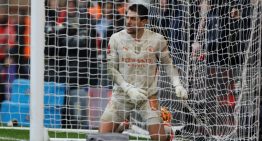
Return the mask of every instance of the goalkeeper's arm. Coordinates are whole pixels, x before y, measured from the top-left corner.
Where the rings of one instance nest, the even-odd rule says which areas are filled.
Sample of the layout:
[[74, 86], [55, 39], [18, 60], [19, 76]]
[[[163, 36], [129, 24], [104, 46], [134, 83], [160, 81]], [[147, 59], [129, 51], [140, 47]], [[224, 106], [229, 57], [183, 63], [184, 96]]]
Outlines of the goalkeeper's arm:
[[167, 75], [170, 77], [172, 84], [175, 88], [176, 96], [183, 99], [187, 99], [188, 97], [187, 91], [185, 89], [182, 85], [180, 81], [179, 74], [178, 70], [174, 64], [173, 66], [172, 60], [170, 56], [169, 50], [168, 50], [166, 41], [163, 39], [164, 42], [159, 46], [163, 45], [162, 48], [161, 53], [159, 55], [160, 60], [162, 65], [166, 71]]
[[108, 64], [108, 73], [113, 82], [114, 82], [123, 89], [124, 93], [128, 95], [132, 103], [137, 104], [146, 100], [147, 100], [146, 93], [146, 91], [142, 89], [138, 88], [137, 88], [131, 84], [127, 83], [123, 78], [122, 76], [117, 69], [116, 69], [111, 61], [109, 61]]
[[177, 97], [184, 99], [188, 99], [188, 95], [186, 90], [185, 89], [182, 85], [180, 81], [179, 74], [178, 70], [175, 65], [172, 64], [172, 60], [171, 63], [163, 65], [165, 70], [166, 70], [167, 75], [170, 76], [170, 77], [172, 84], [175, 88], [175, 92]]
[[119, 64], [118, 55], [116, 50], [115, 41], [114, 43], [112, 37], [109, 42], [109, 49], [111, 49], [112, 50], [108, 51], [108, 64], [107, 69], [108, 67], [108, 74], [110, 79], [111, 77], [111, 80], [119, 86], [120, 86], [124, 93], [128, 95], [132, 103], [137, 104], [137, 102], [139, 102], [143, 101], [147, 99], [146, 95], [146, 91], [142, 89], [138, 88], [137, 88], [131, 84], [127, 83], [124, 79], [122, 75], [119, 71]]

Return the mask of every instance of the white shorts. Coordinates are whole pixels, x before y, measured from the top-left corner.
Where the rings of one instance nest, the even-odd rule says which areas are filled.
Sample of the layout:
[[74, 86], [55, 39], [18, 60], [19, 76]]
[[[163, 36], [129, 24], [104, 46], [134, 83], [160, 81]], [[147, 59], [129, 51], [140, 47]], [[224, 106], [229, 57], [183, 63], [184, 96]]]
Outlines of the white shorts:
[[162, 122], [162, 118], [160, 116], [160, 107], [157, 100], [148, 100], [145, 102], [139, 105], [136, 105], [132, 103], [122, 100], [113, 100], [108, 103], [106, 108], [102, 116], [101, 117], [101, 121], [106, 122], [113, 122], [120, 123], [124, 121], [129, 118], [130, 114], [132, 110], [136, 110], [137, 114], [138, 112], [142, 118], [143, 121], [148, 125], [158, 124]]

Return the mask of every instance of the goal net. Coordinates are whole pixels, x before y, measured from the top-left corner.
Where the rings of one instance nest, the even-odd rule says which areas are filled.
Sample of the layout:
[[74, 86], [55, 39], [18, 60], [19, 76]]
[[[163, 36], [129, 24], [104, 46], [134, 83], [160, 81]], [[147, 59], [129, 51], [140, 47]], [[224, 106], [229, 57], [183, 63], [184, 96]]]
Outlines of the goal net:
[[[113, 82], [109, 79], [107, 69], [107, 56], [108, 42], [111, 35], [124, 29], [126, 24], [125, 16], [128, 6], [133, 3], [142, 3], [150, 10], [148, 14], [149, 20], [145, 28], [163, 35], [168, 42], [168, 46], [173, 63], [178, 68], [182, 85], [188, 91], [188, 100], [182, 100], [176, 97], [175, 90], [164, 68], [159, 65], [158, 83], [157, 87], [160, 104], [166, 113], [162, 113], [162, 117], [169, 122], [176, 140], [259, 140], [261, 119], [260, 115], [261, 79], [261, 24], [262, 6], [260, 0], [241, 0], [235, 1], [225, 0], [96, 0], [45, 0], [45, 9], [44, 90], [44, 122], [44, 126], [48, 129], [49, 137], [55, 140], [59, 138], [81, 140], [86, 140], [86, 134], [97, 133], [100, 122], [100, 118], [112, 94]], [[30, 73], [30, 0], [0, 0], [0, 7], [0, 122], [0, 129], [4, 134], [0, 130], [0, 140], [28, 140], [27, 131], [30, 126], [30, 81], [29, 77]], [[149, 138], [145, 122], [136, 110], [133, 110], [129, 121], [130, 127], [123, 132], [135, 140], [145, 140]], [[22, 131], [23, 137], [18, 135], [17, 129]], [[13, 133], [8, 136], [9, 132]]]

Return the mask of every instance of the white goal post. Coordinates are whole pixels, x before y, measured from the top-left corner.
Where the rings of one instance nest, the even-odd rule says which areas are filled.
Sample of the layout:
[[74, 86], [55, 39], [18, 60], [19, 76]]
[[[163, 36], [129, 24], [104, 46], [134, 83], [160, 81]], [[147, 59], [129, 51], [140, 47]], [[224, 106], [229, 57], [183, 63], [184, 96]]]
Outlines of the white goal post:
[[[100, 122], [100, 118], [113, 93], [113, 82], [109, 78], [107, 70], [108, 52], [108, 42], [111, 35], [125, 29], [126, 25], [125, 16], [128, 6], [134, 3], [142, 3], [149, 9], [148, 20], [145, 28], [163, 35], [167, 41], [169, 51], [174, 65], [178, 68], [182, 85], [188, 91], [188, 100], [182, 100], [175, 96], [175, 90], [165, 69], [159, 65], [158, 82], [157, 87], [160, 106], [166, 110], [160, 114], [173, 130], [174, 140], [251, 140], [257, 141], [261, 140], [261, 116], [262, 110], [261, 101], [262, 89], [261, 85], [262, 23], [262, 0], [256, 0], [121, 0], [2, 0], [0, 4], [0, 130], [11, 130], [17, 129], [30, 132], [29, 137], [22, 140], [38, 141], [77, 140], [86, 140], [88, 135], [97, 133]], [[150, 138], [147, 129], [146, 123], [135, 108], [131, 113], [128, 124], [129, 128], [124, 130], [123, 134], [128, 134], [131, 140], [145, 140]], [[136, 59], [132, 58], [124, 58], [121, 63], [129, 63], [135, 66], [151, 66], [150, 62]], [[10, 137], [2, 135], [0, 131], [0, 139], [21, 140], [14, 135]], [[129, 51], [129, 43], [125, 43], [123, 50]], [[133, 78], [145, 77], [137, 74]], [[155, 53], [154, 50], [148, 49], [149, 53]], [[152, 43], [154, 39], [145, 39]], [[126, 125], [126, 121], [120, 124]]]
[[44, 54], [45, 40], [44, 36], [45, 22], [45, 17], [44, 0], [32, 0], [31, 3], [31, 50], [30, 55], [31, 59], [30, 68], [30, 119], [30, 141], [36, 141], [34, 140], [44, 141], [48, 141], [47, 137], [43, 136], [45, 135], [44, 125], [43, 120], [44, 122], [44, 87]]

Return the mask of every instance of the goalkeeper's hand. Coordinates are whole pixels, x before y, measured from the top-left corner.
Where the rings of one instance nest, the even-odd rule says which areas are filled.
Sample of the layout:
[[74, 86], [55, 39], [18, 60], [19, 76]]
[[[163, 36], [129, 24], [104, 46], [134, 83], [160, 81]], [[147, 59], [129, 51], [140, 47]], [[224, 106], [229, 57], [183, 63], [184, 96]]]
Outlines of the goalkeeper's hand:
[[186, 90], [183, 86], [179, 85], [175, 86], [175, 92], [177, 97], [183, 99], [188, 99], [188, 95]]
[[121, 86], [125, 93], [129, 96], [132, 103], [137, 104], [141, 103], [142, 102], [147, 100], [146, 93], [146, 91], [140, 88], [137, 88], [130, 84], [126, 83], [122, 84]]
[[182, 85], [180, 82], [180, 80], [178, 75], [177, 73], [175, 77], [173, 77], [173, 85], [175, 88], [176, 97], [183, 99], [188, 99], [188, 94], [186, 90]]

